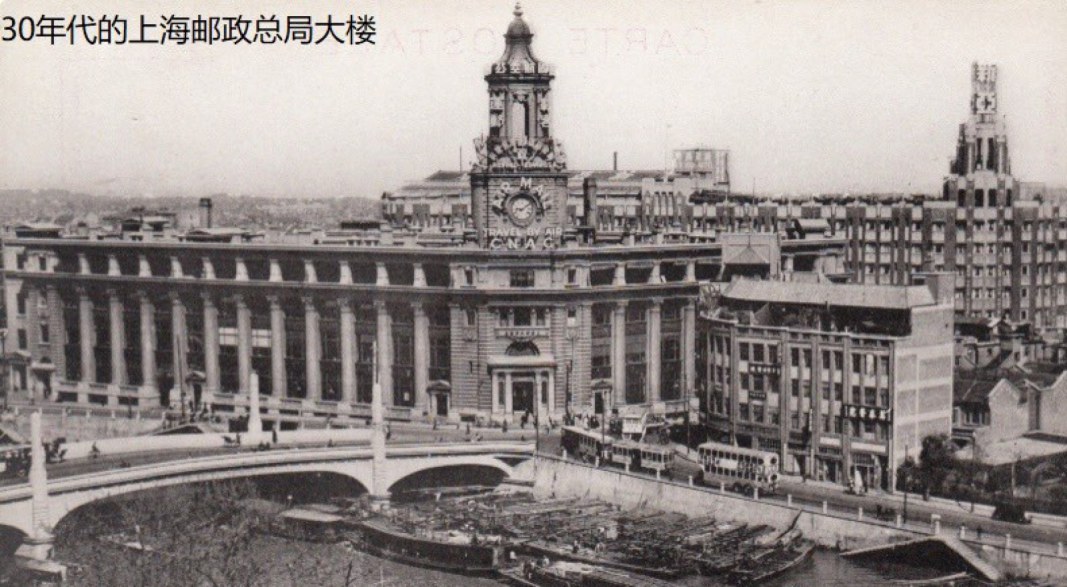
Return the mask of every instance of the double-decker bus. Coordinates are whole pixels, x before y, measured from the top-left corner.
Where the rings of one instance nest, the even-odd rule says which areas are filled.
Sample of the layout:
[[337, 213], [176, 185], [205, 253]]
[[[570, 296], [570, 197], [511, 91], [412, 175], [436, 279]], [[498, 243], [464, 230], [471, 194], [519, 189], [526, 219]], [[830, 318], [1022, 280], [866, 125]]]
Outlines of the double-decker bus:
[[589, 463], [607, 459], [612, 447], [613, 439], [596, 430], [588, 430], [574, 426], [563, 426], [562, 431], [562, 447], [568, 455]]
[[708, 485], [724, 483], [734, 491], [750, 494], [756, 489], [763, 493], [772, 493], [777, 490], [779, 479], [779, 457], [776, 453], [740, 447], [714, 442], [708, 442], [700, 445], [698, 449], [703, 475], [703, 482]]

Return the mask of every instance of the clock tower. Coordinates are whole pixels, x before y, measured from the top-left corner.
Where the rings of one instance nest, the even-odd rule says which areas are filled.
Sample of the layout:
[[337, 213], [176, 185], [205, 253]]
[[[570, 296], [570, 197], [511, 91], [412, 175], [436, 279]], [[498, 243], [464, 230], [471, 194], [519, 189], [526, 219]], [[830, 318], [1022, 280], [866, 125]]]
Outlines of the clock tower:
[[492, 64], [486, 78], [489, 96], [489, 133], [475, 141], [476, 160], [470, 172], [472, 210], [479, 246], [495, 250], [547, 250], [561, 246], [566, 218], [567, 178], [565, 156], [561, 143], [552, 137], [550, 117], [550, 92], [553, 75], [549, 66], [534, 57], [531, 47], [533, 35], [523, 18], [522, 8], [517, 3], [513, 19], [505, 35], [506, 45], [502, 57]]

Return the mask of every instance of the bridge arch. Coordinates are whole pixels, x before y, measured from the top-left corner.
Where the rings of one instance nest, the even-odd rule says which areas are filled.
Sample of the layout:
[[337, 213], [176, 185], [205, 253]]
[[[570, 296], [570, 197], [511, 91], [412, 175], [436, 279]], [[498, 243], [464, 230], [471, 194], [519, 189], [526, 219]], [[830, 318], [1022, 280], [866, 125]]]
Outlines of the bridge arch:
[[440, 474], [448, 471], [477, 470], [484, 470], [488, 469], [498, 472], [501, 480], [511, 477], [514, 473], [513, 467], [493, 455], [465, 455], [460, 456], [429, 459], [416, 458], [390, 459], [388, 490], [392, 491], [398, 487], [398, 483], [409, 482], [414, 476]]
[[[369, 472], [342, 462], [334, 464], [322, 463], [281, 465], [272, 467], [242, 469], [238, 468], [152, 478], [90, 489], [50, 494], [49, 506], [50, 527], [55, 528], [63, 518], [78, 508], [91, 503], [136, 492], [186, 484], [249, 478], [285, 474], [296, 474], [333, 473], [349, 478], [366, 490], [371, 487]], [[23, 530], [28, 533], [28, 527]]]

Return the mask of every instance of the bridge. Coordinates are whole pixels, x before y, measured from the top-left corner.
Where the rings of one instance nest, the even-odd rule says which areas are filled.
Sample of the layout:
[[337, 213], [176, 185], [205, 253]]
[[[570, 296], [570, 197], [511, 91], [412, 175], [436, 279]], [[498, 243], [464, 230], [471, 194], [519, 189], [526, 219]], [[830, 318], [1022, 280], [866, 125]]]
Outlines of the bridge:
[[[374, 478], [374, 456], [372, 447], [290, 449], [217, 455], [175, 460], [127, 468], [109, 470], [51, 480], [47, 484], [47, 513], [41, 511], [41, 504], [34, 504], [33, 488], [28, 484], [0, 489], [0, 525], [14, 527], [27, 536], [33, 536], [35, 523], [54, 528], [68, 513], [88, 503], [132, 492], [182, 484], [280, 474], [334, 473], [352, 479], [372, 493], [386, 495], [396, 483], [415, 474], [434, 469], [460, 466], [493, 468], [510, 478], [514, 472], [512, 463], [530, 458], [534, 448], [533, 442], [460, 443], [388, 447], [379, 479]], [[38, 510], [35, 522], [34, 507]]]

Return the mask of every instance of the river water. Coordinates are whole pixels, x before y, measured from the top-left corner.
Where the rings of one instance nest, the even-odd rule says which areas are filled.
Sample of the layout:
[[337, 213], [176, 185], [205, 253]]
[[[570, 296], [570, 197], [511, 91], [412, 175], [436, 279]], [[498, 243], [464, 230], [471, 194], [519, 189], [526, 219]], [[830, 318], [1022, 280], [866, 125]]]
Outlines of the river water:
[[[767, 587], [868, 587], [893, 585], [892, 580], [911, 579], [933, 576], [928, 570], [896, 565], [876, 567], [856, 564], [828, 551], [817, 551], [811, 561], [793, 572], [763, 584]], [[464, 576], [404, 565], [368, 555], [360, 554], [360, 563], [374, 583], [384, 579], [385, 585], [395, 586], [426, 587], [430, 586], [453, 587], [497, 586], [505, 583], [496, 579]], [[730, 583], [707, 577], [688, 577], [677, 581], [679, 585], [687, 587], [725, 587]], [[342, 556], [342, 549], [334, 545], [314, 545], [328, 553], [336, 549], [338, 556]]]

